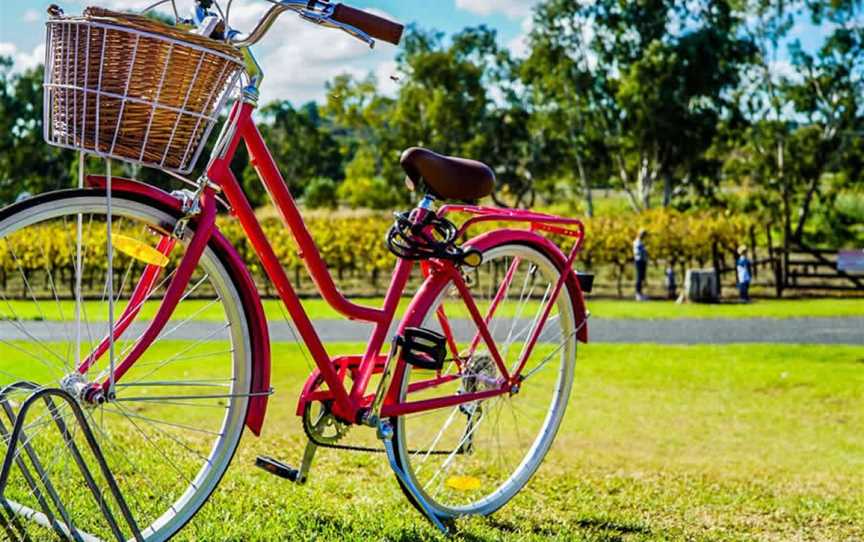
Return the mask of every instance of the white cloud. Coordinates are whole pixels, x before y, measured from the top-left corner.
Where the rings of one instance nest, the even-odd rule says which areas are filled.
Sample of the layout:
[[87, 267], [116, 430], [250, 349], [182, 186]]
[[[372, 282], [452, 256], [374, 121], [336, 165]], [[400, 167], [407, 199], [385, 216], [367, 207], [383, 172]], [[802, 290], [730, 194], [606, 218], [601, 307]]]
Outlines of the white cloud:
[[525, 57], [529, 54], [528, 37], [533, 27], [533, 21], [530, 17], [526, 17], [522, 22], [521, 27], [520, 34], [511, 40], [508, 44], [510, 50], [516, 57]]
[[461, 9], [480, 15], [490, 15], [496, 13], [502, 13], [511, 18], [527, 17], [537, 0], [456, 0], [456, 6]]
[[[341, 32], [311, 24], [290, 13], [285, 13], [270, 30], [261, 43], [253, 48], [265, 74], [262, 86], [261, 104], [278, 99], [285, 99], [297, 104], [312, 100], [323, 100], [325, 93], [325, 83], [338, 75], [345, 73], [364, 78], [368, 73], [375, 73], [385, 93], [395, 93], [398, 85], [389, 78], [395, 71], [396, 48], [384, 42], [378, 42], [372, 51], [363, 43]], [[250, 31], [271, 5], [262, 1], [234, 2], [230, 14], [231, 26], [243, 31]], [[20, 71], [42, 62], [44, 55], [44, 46], [29, 52], [19, 51], [14, 44], [0, 42], [0, 55], [11, 56], [15, 59], [15, 70]], [[154, 0], [101, 0], [98, 4], [107, 8], [128, 11], [139, 10], [152, 4]], [[93, 4], [92, 0], [71, 0], [67, 5], [67, 14], [77, 14], [87, 5]], [[182, 9], [181, 15], [185, 15], [190, 3], [178, 1], [178, 8]], [[385, 17], [394, 18], [381, 10], [369, 10]]]
[[377, 79], [380, 92], [387, 96], [395, 96], [397, 93], [401, 84], [400, 80], [401, 74], [398, 73], [396, 60], [389, 60], [380, 63], [375, 70], [375, 75]]
[[29, 9], [24, 12], [23, 17], [23, 21], [27, 23], [31, 23], [38, 22], [46, 18], [48, 16], [42, 14], [38, 11], [34, 9]]
[[[395, 70], [395, 48], [379, 41], [373, 51], [363, 43], [341, 32], [312, 25], [295, 17], [285, 16], [277, 23], [255, 50], [265, 74], [262, 90], [262, 103], [277, 99], [287, 99], [299, 104], [306, 101], [323, 99], [325, 83], [338, 75], [345, 73], [358, 77], [364, 77], [371, 72], [376, 74], [385, 92], [395, 92], [395, 84], [388, 78]], [[239, 27], [240, 18], [232, 17], [232, 25]]]
[[20, 51], [16, 45], [8, 42], [0, 42], [0, 56], [11, 57], [13, 61], [12, 71], [17, 72], [21, 72], [34, 67], [44, 62], [45, 50], [44, 44], [39, 44], [31, 51]]

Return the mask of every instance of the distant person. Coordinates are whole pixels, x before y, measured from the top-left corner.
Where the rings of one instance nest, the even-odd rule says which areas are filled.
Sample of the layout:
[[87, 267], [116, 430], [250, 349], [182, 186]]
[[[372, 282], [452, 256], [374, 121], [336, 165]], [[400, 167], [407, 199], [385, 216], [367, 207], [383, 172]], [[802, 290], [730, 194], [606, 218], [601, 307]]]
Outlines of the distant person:
[[635, 273], [635, 297], [637, 301], [645, 301], [647, 298], [643, 293], [643, 288], [647, 273], [648, 257], [647, 251], [644, 242], [647, 232], [644, 228], [639, 230], [637, 235], [633, 242], [633, 246]]
[[740, 300], [745, 303], [750, 301], [749, 291], [752, 275], [751, 263], [748, 257], [748, 248], [743, 245], [738, 248], [738, 258], [736, 262], [737, 283]]

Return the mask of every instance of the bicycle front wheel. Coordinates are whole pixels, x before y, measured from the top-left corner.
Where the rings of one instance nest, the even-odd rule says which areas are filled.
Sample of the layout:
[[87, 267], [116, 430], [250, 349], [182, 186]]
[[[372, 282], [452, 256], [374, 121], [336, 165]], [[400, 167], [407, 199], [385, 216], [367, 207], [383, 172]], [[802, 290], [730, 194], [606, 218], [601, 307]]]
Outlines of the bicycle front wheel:
[[[168, 540], [194, 516], [216, 487], [234, 454], [243, 430], [251, 386], [251, 353], [246, 314], [230, 272], [213, 246], [206, 249], [173, 315], [155, 342], [115, 385], [116, 396], [99, 405], [84, 400], [79, 393], [83, 386], [100, 384], [140, 338], [155, 313], [194, 232], [191, 224], [164, 260], [154, 249], [167, 241], [178, 219], [176, 212], [123, 196], [113, 196], [111, 218], [114, 267], [106, 266], [108, 209], [104, 190], [78, 190], [43, 195], [0, 210], [0, 253], [3, 273], [0, 282], [0, 402], [0, 430], [5, 438], [17, 411], [32, 392], [47, 388], [62, 388], [75, 396], [137, 525], [145, 540]], [[2, 497], [15, 504], [13, 521], [32, 539], [43, 540], [56, 533], [74, 539], [134, 539], [132, 531], [125, 523], [104, 479], [96, 475], [94, 482], [121, 528], [112, 527], [92, 487], [82, 474], [73, 449], [55, 421], [64, 423], [90, 470], [100, 472], [68, 404], [59, 401], [56, 411], [38, 401], [25, 419], [14, 467]], [[87, 366], [90, 357], [108, 337], [109, 301], [113, 298], [115, 323], [130, 311], [136, 313], [133, 323], [114, 341], [112, 362], [110, 347]], [[134, 294], [148, 262], [160, 268], [156, 279], [140, 301]]]
[[[468, 515], [487, 515], [500, 508], [522, 489], [538, 468], [552, 444], [565, 412], [573, 379], [576, 350], [576, 330], [570, 289], [563, 287], [522, 373], [524, 379], [517, 394], [506, 394], [453, 407], [401, 416], [392, 420], [397, 462], [439, 517], [445, 519]], [[481, 266], [467, 275], [468, 285], [481, 313], [486, 314], [495, 306], [487, 325], [508, 370], [512, 373], [562, 272], [536, 245], [505, 243], [484, 252]], [[477, 338], [478, 332], [457, 289], [450, 283], [426, 294], [434, 299], [423, 320], [423, 326], [448, 337], [450, 355], [441, 374], [456, 375], [449, 383], [408, 393], [410, 384], [429, 379], [434, 373], [406, 365], [400, 392], [401, 401], [414, 401], [492, 389], [500, 386], [502, 376], [485, 343]]]

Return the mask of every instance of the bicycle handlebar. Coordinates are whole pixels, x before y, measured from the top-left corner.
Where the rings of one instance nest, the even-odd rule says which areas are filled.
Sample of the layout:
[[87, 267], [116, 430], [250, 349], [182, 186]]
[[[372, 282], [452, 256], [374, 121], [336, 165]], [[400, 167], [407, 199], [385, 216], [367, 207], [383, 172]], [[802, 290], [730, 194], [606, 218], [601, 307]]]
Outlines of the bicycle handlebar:
[[404, 31], [404, 26], [400, 24], [387, 19], [344, 4], [339, 3], [334, 6], [331, 18], [335, 21], [354, 27], [366, 33], [370, 36], [387, 42], [396, 45], [400, 43], [402, 35]]
[[332, 4], [325, 0], [267, 0], [275, 5], [261, 18], [252, 32], [245, 36], [238, 35], [230, 40], [234, 45], [241, 48], [253, 45], [262, 39], [275, 21], [283, 13], [289, 10], [298, 13], [303, 19], [322, 26], [339, 29], [374, 47], [374, 37], [398, 46], [404, 30], [404, 26], [386, 19], [344, 4]]

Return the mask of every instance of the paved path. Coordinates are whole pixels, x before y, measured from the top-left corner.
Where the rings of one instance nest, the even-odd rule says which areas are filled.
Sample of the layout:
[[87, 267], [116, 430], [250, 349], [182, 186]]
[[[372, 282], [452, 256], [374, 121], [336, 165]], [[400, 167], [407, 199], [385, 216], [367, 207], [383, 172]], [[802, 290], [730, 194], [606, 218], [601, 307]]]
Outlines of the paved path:
[[[730, 319], [673, 319], [665, 320], [593, 319], [588, 323], [591, 342], [627, 343], [692, 344], [771, 343], [848, 344], [864, 345], [864, 317], [850, 318]], [[323, 341], [364, 342], [370, 337], [371, 325], [341, 320], [320, 320], [315, 323]], [[185, 340], [222, 339], [227, 337], [225, 330], [215, 323], [191, 322], [172, 332], [168, 338]], [[35, 338], [42, 341], [62, 340], [66, 334], [62, 324], [51, 322], [26, 322], [26, 330]], [[294, 337], [285, 321], [270, 323], [272, 341], [294, 341]], [[11, 322], [0, 322], [0, 341], [28, 340]], [[470, 328], [455, 321], [454, 326], [462, 341]], [[143, 328], [139, 322], [127, 332], [130, 337], [138, 336]], [[93, 325], [94, 336], [98, 325]]]

